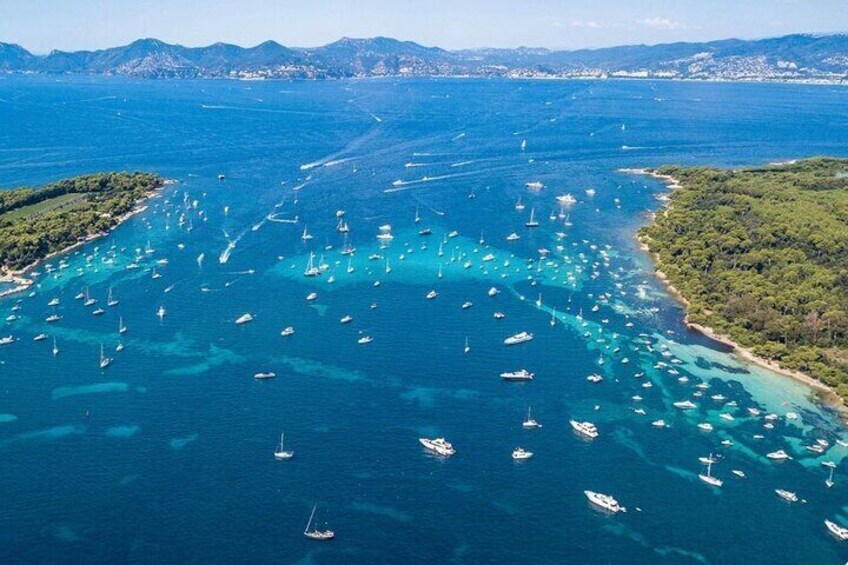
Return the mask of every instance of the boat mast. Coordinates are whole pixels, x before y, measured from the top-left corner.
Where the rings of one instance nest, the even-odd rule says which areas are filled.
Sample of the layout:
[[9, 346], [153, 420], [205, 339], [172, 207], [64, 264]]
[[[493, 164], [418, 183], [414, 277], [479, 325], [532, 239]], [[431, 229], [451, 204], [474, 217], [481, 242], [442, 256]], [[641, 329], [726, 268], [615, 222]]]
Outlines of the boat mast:
[[305, 530], [304, 529], [304, 534], [308, 533], [317, 507], [317, 505], [314, 506]]

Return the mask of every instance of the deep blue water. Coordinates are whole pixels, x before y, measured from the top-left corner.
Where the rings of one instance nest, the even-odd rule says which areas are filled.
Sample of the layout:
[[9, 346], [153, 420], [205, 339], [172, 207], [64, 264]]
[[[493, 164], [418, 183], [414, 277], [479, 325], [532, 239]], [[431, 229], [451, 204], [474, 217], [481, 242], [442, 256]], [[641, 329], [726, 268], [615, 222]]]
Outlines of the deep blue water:
[[[665, 187], [615, 170], [671, 163], [735, 166], [821, 154], [848, 155], [848, 90], [835, 87], [650, 82], [390, 81], [301, 82], [149, 81], [4, 76], [0, 81], [0, 186], [12, 187], [102, 170], [148, 169], [180, 181], [110, 236], [68, 256], [66, 268], [41, 273], [35, 293], [0, 301], [3, 320], [20, 300], [20, 318], [0, 330], [20, 339], [0, 352], [0, 561], [59, 563], [624, 563], [843, 563], [848, 550], [824, 530], [825, 517], [848, 524], [843, 447], [833, 444], [844, 430], [798, 383], [740, 363], [723, 349], [684, 329], [681, 308], [666, 294], [632, 239]], [[313, 504], [338, 539], [320, 545], [301, 536]], [[585, 488], [613, 494], [629, 512], [605, 516], [586, 504]], [[97, 318], [74, 297], [86, 287], [103, 304], [110, 285], [121, 303]], [[448, 461], [425, 455], [416, 439], [443, 434], [458, 448]], [[349, 274], [334, 213], [344, 208], [357, 251]], [[698, 456], [721, 454], [712, 471], [726, 482], [718, 491], [700, 482]], [[574, 436], [567, 422], [573, 417], [595, 421], [601, 436], [590, 443]], [[567, 212], [570, 225], [547, 218], [564, 192], [579, 200]], [[502, 383], [497, 374], [524, 366], [537, 374], [530, 384]], [[331, 268], [316, 280], [302, 276], [310, 249]], [[271, 455], [283, 430], [295, 458], [281, 463]], [[385, 222], [393, 225], [396, 240], [381, 252], [374, 235]], [[772, 431], [746, 412], [749, 406], [780, 415]], [[530, 343], [507, 349], [501, 340], [523, 329], [536, 334]], [[802, 447], [822, 437], [835, 446], [817, 460]], [[826, 488], [823, 460], [840, 462], [833, 489]], [[543, 429], [525, 432], [520, 425], [530, 404]], [[770, 463], [764, 455], [782, 447], [796, 458], [783, 464]], [[807, 503], [784, 504], [773, 489], [795, 490]], [[116, 353], [118, 316], [129, 326], [124, 351]], [[509, 455], [518, 444], [537, 454], [519, 465]], [[45, 324], [53, 297], [61, 298], [59, 324]], [[103, 372], [97, 368], [101, 342], [115, 362]], [[32, 342], [40, 331], [55, 337], [61, 354], [51, 355], [52, 341]], [[684, 414], [671, 405], [688, 397], [699, 407]], [[542, 224], [536, 231], [523, 228], [532, 207]], [[278, 378], [256, 383], [253, 373], [273, 369]], [[367, 256], [378, 252], [390, 260], [392, 271]], [[256, 321], [239, 327], [233, 321], [247, 311]], [[595, 371], [606, 377], [599, 385], [584, 380]], [[355, 342], [364, 333], [375, 338], [367, 347]], [[738, 408], [708, 398], [719, 392]], [[708, 421], [716, 431], [700, 432], [695, 424]], [[524, 185], [535, 180], [546, 186], [536, 193]], [[305, 244], [300, 237], [305, 225], [315, 238]], [[297, 332], [287, 339], [278, 332], [291, 324]], [[729, 470], [744, 469], [747, 480], [736, 479]], [[298, 217], [297, 225], [266, 220]], [[701, 381], [712, 387], [693, 398]], [[552, 253], [538, 263], [539, 247]], [[504, 241], [515, 230], [521, 241]]]

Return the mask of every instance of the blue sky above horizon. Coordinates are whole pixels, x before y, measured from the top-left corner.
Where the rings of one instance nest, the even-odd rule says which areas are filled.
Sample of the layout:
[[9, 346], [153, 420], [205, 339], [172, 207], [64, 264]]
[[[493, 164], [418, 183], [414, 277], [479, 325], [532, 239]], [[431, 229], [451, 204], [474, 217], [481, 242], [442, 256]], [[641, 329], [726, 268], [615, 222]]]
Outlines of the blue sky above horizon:
[[848, 31], [848, 0], [403, 0], [145, 0], [0, 0], [0, 41], [19, 44], [36, 53], [60, 50], [96, 49], [126, 44], [138, 38], [153, 37], [169, 42], [198, 47], [220, 41], [249, 47], [270, 39], [288, 46], [311, 47], [328, 43], [343, 37], [387, 36], [450, 49], [478, 47], [508, 47], [527, 46], [566, 49], [590, 48], [639, 43], [653, 44], [680, 41], [701, 41], [729, 38], [757, 38], [796, 33], [832, 33]]

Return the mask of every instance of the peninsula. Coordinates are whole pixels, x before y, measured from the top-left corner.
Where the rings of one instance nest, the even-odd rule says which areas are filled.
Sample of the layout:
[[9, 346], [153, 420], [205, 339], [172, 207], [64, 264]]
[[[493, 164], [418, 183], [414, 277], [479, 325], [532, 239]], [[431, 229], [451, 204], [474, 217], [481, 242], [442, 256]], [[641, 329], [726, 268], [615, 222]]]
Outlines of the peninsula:
[[646, 172], [663, 178], [673, 184], [667, 208], [657, 214], [653, 223], [640, 231], [640, 240], [656, 257], [658, 271], [685, 301], [689, 325], [797, 376], [806, 375], [834, 390], [844, 401], [848, 396], [848, 159], [817, 158], [774, 165], [734, 170], [700, 167], [666, 166]]
[[64, 251], [73, 246], [103, 235], [140, 209], [142, 202], [165, 184], [162, 178], [154, 174], [139, 172], [108, 172], [81, 176], [54, 182], [38, 188], [26, 187], [0, 191], [0, 267], [5, 281], [27, 284], [25, 280], [15, 280], [23, 271], [50, 256]]

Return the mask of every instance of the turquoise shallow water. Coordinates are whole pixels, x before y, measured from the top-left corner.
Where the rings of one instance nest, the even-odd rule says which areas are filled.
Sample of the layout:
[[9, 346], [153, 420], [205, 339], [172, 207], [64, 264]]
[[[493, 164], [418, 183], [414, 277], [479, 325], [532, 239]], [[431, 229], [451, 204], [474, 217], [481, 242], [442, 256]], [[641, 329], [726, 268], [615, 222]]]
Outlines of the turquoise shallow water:
[[[3, 320], [19, 301], [21, 317], [0, 329], [20, 340], [0, 349], [0, 558], [3, 562], [488, 563], [842, 563], [848, 552], [823, 529], [825, 517], [848, 523], [843, 446], [815, 459], [802, 447], [821, 437], [833, 444], [843, 433], [832, 413], [818, 405], [801, 384], [740, 363], [724, 350], [681, 326], [682, 312], [655, 280], [632, 235], [658, 205], [662, 184], [615, 170], [671, 162], [734, 166], [820, 154], [847, 155], [848, 92], [836, 87], [630, 82], [419, 81], [253, 82], [4, 77], [0, 81], [0, 185], [14, 186], [107, 169], [150, 169], [179, 181], [113, 234], [66, 257], [67, 267], [40, 275], [35, 294], [0, 301]], [[300, 535], [314, 503], [338, 539], [318, 545]], [[610, 517], [587, 506], [585, 488], [612, 494], [630, 511]], [[426, 455], [416, 440], [422, 435], [446, 435], [458, 453], [446, 461]], [[111, 286], [119, 303], [97, 318], [74, 297], [86, 287], [102, 305]], [[719, 491], [700, 483], [698, 456], [721, 454], [712, 471], [726, 482]], [[601, 436], [591, 443], [577, 439], [567, 424], [572, 416], [596, 422]], [[349, 267], [336, 227], [338, 209], [344, 209], [356, 250]], [[524, 366], [537, 374], [530, 384], [502, 383], [498, 373]], [[329, 271], [314, 280], [301, 276], [311, 250]], [[523, 329], [535, 333], [533, 342], [507, 349], [501, 340]], [[746, 412], [749, 407], [780, 415], [771, 431]], [[272, 454], [281, 431], [295, 459], [277, 462]], [[556, 194], [575, 195], [565, 221], [557, 217]], [[796, 458], [784, 464], [769, 463], [764, 454], [783, 447]], [[530, 404], [543, 429], [525, 432], [520, 425]], [[388, 222], [396, 239], [381, 251], [374, 236]], [[825, 459], [840, 462], [832, 489], [825, 488]], [[807, 503], [785, 504], [773, 489], [795, 490]], [[60, 297], [61, 322], [45, 324], [53, 297]], [[518, 465], [509, 455], [518, 444], [537, 454]], [[115, 360], [104, 372], [97, 368], [101, 343]], [[671, 405], [688, 397], [699, 407], [683, 414]], [[32, 342], [40, 331], [56, 338], [59, 356], [51, 355], [52, 341]], [[254, 372], [275, 370], [275, 380], [255, 382]], [[119, 315], [129, 328], [117, 353]], [[247, 311], [256, 319], [241, 327], [233, 321]], [[532, 207], [541, 226], [524, 228]], [[599, 385], [584, 380], [595, 371], [605, 376]], [[297, 331], [287, 339], [278, 333], [289, 324]], [[730, 469], [744, 469], [747, 480], [734, 479]], [[712, 387], [695, 398], [701, 381]], [[300, 239], [305, 225], [314, 239]]]

